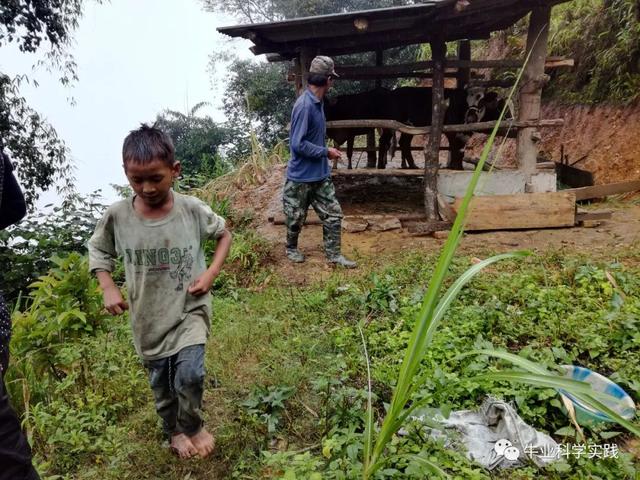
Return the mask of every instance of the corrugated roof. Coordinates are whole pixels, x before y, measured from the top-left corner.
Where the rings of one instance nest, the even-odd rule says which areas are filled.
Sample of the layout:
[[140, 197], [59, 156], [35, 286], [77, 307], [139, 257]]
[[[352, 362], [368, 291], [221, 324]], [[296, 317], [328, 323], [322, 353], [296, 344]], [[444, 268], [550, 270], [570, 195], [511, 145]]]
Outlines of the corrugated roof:
[[[486, 38], [493, 31], [504, 29], [513, 24], [526, 15], [536, 6], [562, 3], [568, 0], [435, 0], [415, 5], [300, 18], [282, 21], [242, 25], [218, 28], [219, 32], [234, 37], [246, 38], [255, 43], [251, 50], [256, 54], [268, 54], [271, 60], [289, 59], [295, 57], [301, 48], [308, 47], [321, 54], [336, 55], [391, 48], [397, 46], [429, 42], [436, 35], [442, 35], [445, 41]], [[367, 27], [358, 29], [355, 24]]]

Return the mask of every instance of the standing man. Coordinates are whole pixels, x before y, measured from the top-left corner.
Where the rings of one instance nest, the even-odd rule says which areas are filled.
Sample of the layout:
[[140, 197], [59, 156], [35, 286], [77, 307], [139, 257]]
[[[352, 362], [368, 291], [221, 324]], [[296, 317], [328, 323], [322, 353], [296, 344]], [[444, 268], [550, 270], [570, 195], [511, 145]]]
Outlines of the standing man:
[[341, 208], [336, 198], [335, 191], [330, 175], [329, 160], [339, 159], [342, 155], [338, 149], [325, 146], [326, 124], [322, 101], [337, 76], [332, 58], [324, 56], [318, 56], [313, 59], [309, 70], [308, 87], [298, 98], [293, 108], [291, 121], [290, 140], [291, 157], [288, 164], [287, 179], [283, 191], [283, 202], [287, 228], [286, 253], [290, 261], [297, 263], [304, 262], [305, 257], [298, 249], [298, 236], [305, 221], [309, 205], [312, 205], [323, 224], [323, 238], [326, 257], [329, 263], [349, 268], [356, 268], [356, 263], [345, 258], [341, 253], [341, 221], [343, 217]]

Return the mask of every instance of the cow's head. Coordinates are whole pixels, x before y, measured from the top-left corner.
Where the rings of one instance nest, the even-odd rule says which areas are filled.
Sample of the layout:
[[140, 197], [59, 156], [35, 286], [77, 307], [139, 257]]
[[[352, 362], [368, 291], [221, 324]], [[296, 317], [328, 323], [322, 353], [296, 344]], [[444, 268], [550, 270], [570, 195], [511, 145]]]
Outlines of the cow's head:
[[[501, 111], [505, 103], [505, 99], [499, 97], [498, 93], [494, 91], [486, 91], [481, 87], [471, 87], [467, 92], [467, 110], [465, 114], [465, 123], [475, 123], [485, 121], [497, 120]], [[511, 108], [507, 110], [506, 118], [512, 118]]]
[[482, 102], [485, 96], [485, 89], [481, 87], [469, 87], [467, 91], [466, 101], [467, 107], [465, 114], [465, 123], [473, 123], [480, 122], [484, 114], [484, 110], [482, 106]]

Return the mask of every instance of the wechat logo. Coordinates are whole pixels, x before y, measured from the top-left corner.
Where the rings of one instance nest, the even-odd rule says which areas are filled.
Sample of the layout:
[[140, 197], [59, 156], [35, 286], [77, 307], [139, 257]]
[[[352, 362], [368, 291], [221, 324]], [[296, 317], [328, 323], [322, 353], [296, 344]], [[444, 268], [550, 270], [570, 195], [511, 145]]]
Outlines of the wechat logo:
[[520, 457], [520, 452], [518, 448], [513, 446], [509, 440], [505, 439], [501, 439], [496, 442], [494, 446], [494, 450], [498, 456], [504, 456], [507, 460], [511, 461], [515, 461]]

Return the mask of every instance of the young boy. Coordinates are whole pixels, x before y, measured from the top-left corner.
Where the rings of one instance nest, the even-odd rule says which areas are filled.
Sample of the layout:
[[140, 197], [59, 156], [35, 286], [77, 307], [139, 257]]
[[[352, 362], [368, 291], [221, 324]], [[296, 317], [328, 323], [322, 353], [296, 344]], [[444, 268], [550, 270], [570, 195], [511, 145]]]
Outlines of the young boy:
[[[222, 266], [231, 246], [231, 234], [225, 227], [225, 221], [200, 200], [174, 192], [171, 187], [180, 172], [180, 163], [175, 160], [172, 140], [156, 127], [143, 126], [126, 137], [123, 147], [123, 167], [134, 194], [132, 198], [117, 202], [108, 208], [89, 242], [90, 270], [95, 272], [102, 290], [106, 309], [115, 316], [129, 308], [135, 348], [148, 371], [156, 408], [173, 451], [183, 458], [199, 455], [204, 458], [213, 451], [214, 440], [204, 427], [200, 414], [204, 379], [204, 345], [208, 336], [211, 300], [209, 291]], [[124, 261], [128, 298], [126, 303], [110, 275], [114, 268], [114, 260], [119, 254]], [[206, 268], [202, 242], [209, 237], [218, 238], [217, 247], [210, 266]]]

